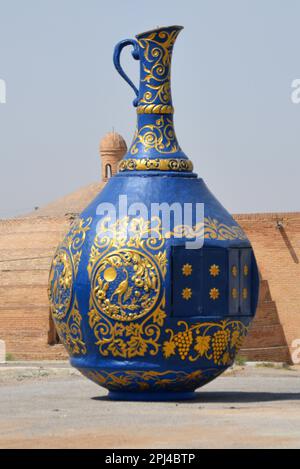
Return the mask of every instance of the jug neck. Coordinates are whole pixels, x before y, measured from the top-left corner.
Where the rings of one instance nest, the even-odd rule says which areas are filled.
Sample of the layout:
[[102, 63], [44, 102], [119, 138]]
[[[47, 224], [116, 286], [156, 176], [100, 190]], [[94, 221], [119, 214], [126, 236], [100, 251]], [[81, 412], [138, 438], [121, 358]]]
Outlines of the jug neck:
[[174, 44], [179, 33], [183, 28], [179, 26], [170, 26], [149, 31], [136, 35], [136, 41], [128, 40], [123, 42], [134, 46], [133, 57], [140, 60], [140, 83], [138, 91], [129, 79], [130, 83], [135, 90], [137, 97], [134, 103], [137, 108], [137, 127], [132, 144], [119, 166], [119, 171], [161, 171], [192, 172], [193, 166], [179, 146], [174, 128], [173, 115], [174, 111], [171, 92], [171, 63]]
[[172, 103], [171, 88], [171, 63], [174, 44], [179, 33], [183, 28], [180, 26], [171, 26], [173, 27], [162, 28], [139, 34], [136, 37], [139, 47], [140, 69], [140, 84], [137, 108], [137, 114], [173, 114], [174, 111]]

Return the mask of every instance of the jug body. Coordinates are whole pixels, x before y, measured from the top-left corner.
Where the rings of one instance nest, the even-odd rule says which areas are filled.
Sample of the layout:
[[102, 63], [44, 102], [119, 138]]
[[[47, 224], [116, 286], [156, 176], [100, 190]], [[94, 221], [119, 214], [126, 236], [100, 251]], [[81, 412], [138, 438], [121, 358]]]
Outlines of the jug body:
[[[126, 40], [117, 45], [114, 56], [115, 66], [133, 88], [136, 95], [134, 103], [137, 108], [137, 130], [132, 144], [120, 165], [118, 174], [111, 178], [101, 192], [83, 212], [57, 250], [52, 265], [49, 282], [49, 294], [53, 317], [60, 337], [71, 357], [71, 364], [85, 376], [109, 390], [111, 399], [187, 399], [193, 397], [194, 390], [215, 378], [232, 365], [246, 335], [256, 310], [259, 286], [258, 268], [251, 245], [244, 232], [208, 189], [203, 180], [193, 173], [192, 163], [179, 146], [174, 129], [170, 81], [171, 56], [175, 40], [181, 28], [176, 26], [148, 32], [137, 36], [137, 40]], [[141, 61], [141, 82], [138, 90], [120, 66], [120, 51], [127, 45], [133, 46], [133, 57]], [[187, 206], [195, 208], [187, 224], [185, 215]], [[197, 208], [202, 207], [201, 218], [197, 218]]]

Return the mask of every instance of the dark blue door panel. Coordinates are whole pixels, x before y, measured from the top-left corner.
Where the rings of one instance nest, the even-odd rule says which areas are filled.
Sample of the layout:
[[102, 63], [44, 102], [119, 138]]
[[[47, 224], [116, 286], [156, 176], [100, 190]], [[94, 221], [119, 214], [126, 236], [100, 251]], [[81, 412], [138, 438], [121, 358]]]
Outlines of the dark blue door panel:
[[229, 289], [228, 293], [229, 297], [229, 314], [239, 314], [240, 296], [240, 287], [239, 282], [240, 272], [239, 249], [229, 249], [228, 254], [228, 269]]
[[174, 246], [172, 250], [172, 317], [181, 317], [210, 316], [223, 317], [227, 315], [252, 315], [251, 306], [252, 250], [247, 248], [241, 249], [236, 248], [226, 249], [205, 247], [197, 250], [190, 250], [182, 246]]
[[202, 302], [203, 294], [203, 249], [186, 249], [185, 246], [174, 246], [172, 249], [172, 287], [173, 317], [184, 317], [199, 316], [203, 314], [203, 306]]
[[251, 314], [251, 279], [252, 271], [251, 273], [252, 255], [252, 249], [242, 249], [240, 252], [240, 306], [241, 314], [246, 315]]
[[222, 249], [204, 248], [203, 258], [204, 256], [204, 297], [203, 301], [204, 305], [204, 315], [213, 316], [222, 316], [227, 313], [228, 283], [227, 268], [228, 270], [227, 249]]

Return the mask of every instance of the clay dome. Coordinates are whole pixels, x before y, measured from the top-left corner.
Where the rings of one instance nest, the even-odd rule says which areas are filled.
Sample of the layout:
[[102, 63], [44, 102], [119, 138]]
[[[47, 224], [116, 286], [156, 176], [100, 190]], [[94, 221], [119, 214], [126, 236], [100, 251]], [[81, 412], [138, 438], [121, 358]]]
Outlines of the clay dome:
[[125, 141], [121, 135], [113, 131], [106, 134], [102, 139], [100, 143], [100, 152], [104, 151], [119, 150], [123, 150], [125, 153], [127, 150], [127, 146]]

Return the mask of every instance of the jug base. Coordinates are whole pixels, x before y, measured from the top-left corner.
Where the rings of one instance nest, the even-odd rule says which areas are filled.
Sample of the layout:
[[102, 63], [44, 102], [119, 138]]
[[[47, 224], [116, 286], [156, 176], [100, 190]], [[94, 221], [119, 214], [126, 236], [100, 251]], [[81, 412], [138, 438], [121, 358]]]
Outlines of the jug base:
[[194, 391], [182, 392], [125, 392], [111, 391], [108, 393], [108, 397], [110, 400], [131, 401], [177, 401], [190, 400], [195, 399], [197, 395]]

